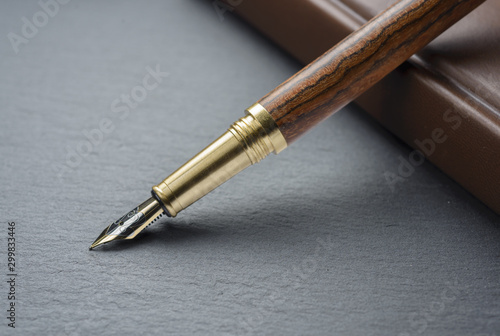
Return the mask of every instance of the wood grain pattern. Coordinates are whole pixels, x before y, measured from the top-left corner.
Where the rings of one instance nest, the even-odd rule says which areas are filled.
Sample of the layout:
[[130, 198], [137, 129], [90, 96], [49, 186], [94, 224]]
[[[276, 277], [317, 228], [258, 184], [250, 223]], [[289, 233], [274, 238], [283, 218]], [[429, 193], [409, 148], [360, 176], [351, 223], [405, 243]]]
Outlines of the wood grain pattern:
[[342, 41], [264, 97], [259, 101], [272, 115], [289, 144], [317, 124], [352, 101], [448, 28], [486, 0], [403, 0], [398, 2]]

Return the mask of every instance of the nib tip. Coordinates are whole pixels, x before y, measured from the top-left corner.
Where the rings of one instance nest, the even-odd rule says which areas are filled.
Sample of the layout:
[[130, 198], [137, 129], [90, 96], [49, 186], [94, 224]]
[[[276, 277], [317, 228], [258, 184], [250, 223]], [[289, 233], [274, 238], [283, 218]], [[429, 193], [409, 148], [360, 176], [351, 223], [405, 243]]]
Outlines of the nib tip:
[[113, 241], [125, 239], [132, 239], [139, 233], [162, 215], [163, 211], [161, 206], [155, 198], [152, 197], [107, 227], [91, 245], [89, 250], [93, 250], [97, 246]]

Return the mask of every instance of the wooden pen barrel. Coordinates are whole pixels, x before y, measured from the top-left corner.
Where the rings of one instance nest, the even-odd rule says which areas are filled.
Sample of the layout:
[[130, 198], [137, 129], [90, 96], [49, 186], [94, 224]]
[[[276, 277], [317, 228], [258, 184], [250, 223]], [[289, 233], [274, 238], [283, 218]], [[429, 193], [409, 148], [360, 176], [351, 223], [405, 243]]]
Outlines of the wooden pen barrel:
[[486, 0], [401, 0], [377, 16], [264, 97], [259, 102], [271, 115], [289, 144], [317, 124], [352, 101], [448, 28]]

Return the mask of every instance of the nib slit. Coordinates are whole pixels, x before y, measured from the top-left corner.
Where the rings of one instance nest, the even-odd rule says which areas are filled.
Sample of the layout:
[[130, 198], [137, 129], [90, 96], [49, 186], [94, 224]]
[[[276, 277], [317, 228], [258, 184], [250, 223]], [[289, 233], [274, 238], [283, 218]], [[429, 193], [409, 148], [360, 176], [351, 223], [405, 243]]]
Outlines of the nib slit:
[[109, 242], [117, 240], [130, 239], [134, 238], [147, 227], [161, 217], [163, 213], [163, 209], [156, 199], [152, 197], [107, 227], [99, 236], [90, 247], [89, 250], [92, 250], [96, 247]]

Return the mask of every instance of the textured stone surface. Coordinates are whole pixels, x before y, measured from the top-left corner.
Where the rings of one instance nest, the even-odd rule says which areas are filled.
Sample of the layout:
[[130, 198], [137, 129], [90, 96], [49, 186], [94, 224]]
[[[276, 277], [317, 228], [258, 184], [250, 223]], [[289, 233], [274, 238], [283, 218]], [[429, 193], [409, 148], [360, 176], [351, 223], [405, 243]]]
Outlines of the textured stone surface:
[[[400, 157], [408, 158], [410, 151], [352, 105], [334, 116], [284, 152], [248, 170], [173, 219], [162, 220], [134, 242], [117, 243], [89, 253], [88, 247], [105, 226], [148, 196], [150, 188], [225, 130], [228, 125], [242, 115], [242, 110], [299, 69], [297, 64], [227, 11], [221, 21], [210, 1], [74, 1], [59, 7], [59, 12], [15, 53], [6, 34], [22, 34], [23, 16], [30, 20], [41, 9], [36, 1], [4, 1], [0, 3], [0, 105], [0, 189], [1, 256], [0, 335], [15, 334], [7, 326], [6, 242], [8, 221], [16, 221], [17, 253], [17, 334], [22, 335], [152, 334], [359, 335], [496, 335], [500, 329], [500, 219], [427, 162], [391, 190], [383, 173], [397, 172]], [[111, 103], [141, 84], [149, 66], [170, 74], [126, 116], [112, 111]], [[107, 117], [115, 128], [81, 160], [67, 161], [70, 151], [86, 150], [84, 131], [94, 130]]]

